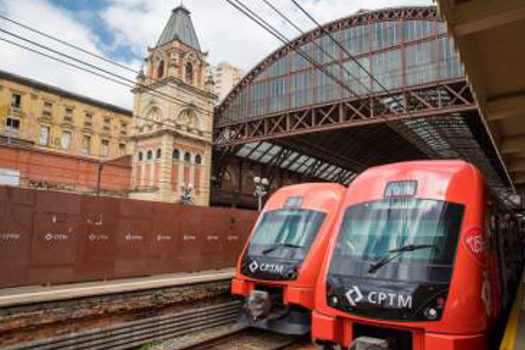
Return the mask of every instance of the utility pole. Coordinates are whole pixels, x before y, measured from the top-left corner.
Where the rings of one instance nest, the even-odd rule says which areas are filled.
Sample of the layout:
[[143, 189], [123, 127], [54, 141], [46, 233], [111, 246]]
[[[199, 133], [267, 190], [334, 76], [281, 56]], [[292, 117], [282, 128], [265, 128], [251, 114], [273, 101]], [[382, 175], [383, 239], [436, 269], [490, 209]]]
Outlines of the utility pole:
[[99, 196], [100, 194], [101, 185], [102, 175], [103, 168], [104, 164], [102, 160], [99, 160], [98, 165], [98, 175], [97, 182], [96, 195]]

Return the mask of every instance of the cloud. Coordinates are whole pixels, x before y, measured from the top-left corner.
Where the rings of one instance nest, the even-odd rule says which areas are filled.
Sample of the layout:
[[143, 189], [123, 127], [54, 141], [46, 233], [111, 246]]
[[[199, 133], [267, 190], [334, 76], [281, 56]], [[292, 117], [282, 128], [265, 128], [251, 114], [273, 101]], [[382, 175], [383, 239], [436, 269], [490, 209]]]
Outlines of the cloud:
[[[128, 108], [132, 106], [132, 96], [128, 88], [91, 75], [54, 61], [0, 41], [0, 69], [40, 81], [80, 94]], [[10, 0], [3, 1], [0, 7], [4, 14], [23, 23], [72, 43], [100, 55], [105, 56], [98, 48], [100, 40], [90, 29], [75, 19], [72, 13], [54, 6], [43, 0]], [[44, 45], [52, 47], [63, 53], [74, 56], [107, 70], [134, 79], [134, 74], [107, 64], [27, 30], [5, 21], [0, 20], [0, 28], [25, 37]], [[4, 33], [0, 33], [0, 37], [21, 43], [26, 46], [31, 45]], [[134, 63], [135, 67], [139, 65], [138, 61]], [[40, 47], [38, 51], [44, 51]]]
[[[283, 44], [239, 12], [225, 0], [193, 0], [184, 4], [192, 13], [192, 17], [202, 48], [209, 51], [211, 63], [227, 61], [248, 70], [273, 51]], [[154, 45], [169, 17], [173, 3], [160, 0], [109, 0], [110, 4], [102, 16], [108, 25], [125, 37], [134, 49], [135, 54], [144, 56], [147, 45]], [[431, 0], [358, 0], [302, 0], [298, 1], [323, 24], [327, 22], [350, 15], [361, 9], [372, 9], [399, 6], [422, 5], [431, 5]], [[294, 38], [300, 34], [283, 20], [260, 0], [244, 0], [242, 1], [289, 38]], [[289, 1], [270, 1], [304, 30], [312, 29], [314, 24]]]
[[[103, 22], [88, 24], [78, 19], [78, 14], [56, 6], [45, 0], [0, 0], [0, 9], [11, 17], [102, 55], [107, 55], [113, 51], [126, 49], [132, 53], [121, 56], [133, 58], [129, 64], [138, 70], [148, 47], [155, 44], [169, 18], [172, 9], [179, 1], [151, 0], [105, 0], [105, 6], [97, 8], [98, 14], [92, 17]], [[192, 13], [192, 18], [203, 50], [209, 51], [210, 64], [226, 61], [248, 70], [280, 46], [280, 42], [236, 10], [224, 0], [189, 0], [184, 4]], [[62, 65], [0, 42], [0, 68], [95, 98], [129, 108], [132, 104], [132, 96], [129, 89]], [[431, 0], [344, 0], [300, 0], [301, 4], [322, 23], [327, 22], [350, 15], [361, 9], [372, 9], [398, 6], [421, 5], [431, 5]], [[281, 19], [260, 0], [242, 0], [245, 4], [251, 7], [262, 17], [268, 20], [290, 39], [300, 34]], [[315, 26], [289, 1], [270, 0], [273, 4], [305, 31]], [[57, 47], [55, 43], [0, 21], [0, 28], [15, 31], [40, 42]], [[81, 55], [86, 59], [118, 74], [134, 79], [134, 74]], [[107, 42], [108, 37], [100, 38], [100, 31], [93, 31], [94, 24], [104, 26], [104, 30], [111, 33], [112, 42]], [[60, 50], [66, 53], [80, 54], [62, 46]]]

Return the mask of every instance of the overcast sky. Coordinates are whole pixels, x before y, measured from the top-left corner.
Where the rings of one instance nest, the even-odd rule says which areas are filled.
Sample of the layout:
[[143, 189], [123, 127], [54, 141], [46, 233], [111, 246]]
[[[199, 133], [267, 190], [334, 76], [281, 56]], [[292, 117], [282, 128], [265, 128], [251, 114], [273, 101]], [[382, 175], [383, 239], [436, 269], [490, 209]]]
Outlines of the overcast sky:
[[[145, 55], [147, 46], [155, 44], [170, 15], [170, 10], [180, 4], [179, 0], [0, 0], [0, 13], [6, 16], [138, 70]], [[209, 52], [209, 61], [213, 64], [226, 61], [248, 70], [281, 44], [276, 39], [238, 12], [224, 0], [184, 0], [184, 4], [190, 11], [202, 49]], [[53, 61], [0, 41], [0, 69], [21, 75], [127, 108], [132, 108], [132, 95], [127, 88]], [[398, 6], [421, 5], [431, 5], [431, 0], [299, 0], [320, 22], [324, 23], [350, 15], [361, 9], [373, 9]], [[90, 57], [0, 19], [0, 29], [7, 30], [76, 57], [133, 80], [134, 74]], [[263, 0], [243, 0], [245, 4], [253, 8], [289, 37], [295, 37], [299, 34], [263, 4]], [[288, 0], [270, 0], [298, 25], [305, 30], [311, 29], [314, 25]], [[12, 40], [25, 45], [31, 45], [1, 32], [0, 37]]]

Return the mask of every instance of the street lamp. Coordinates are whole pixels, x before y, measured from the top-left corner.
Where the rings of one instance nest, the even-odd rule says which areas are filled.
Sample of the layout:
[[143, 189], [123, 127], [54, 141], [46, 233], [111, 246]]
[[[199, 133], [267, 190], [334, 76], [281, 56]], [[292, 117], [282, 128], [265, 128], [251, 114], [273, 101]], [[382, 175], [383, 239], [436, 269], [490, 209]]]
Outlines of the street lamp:
[[189, 183], [190, 184], [183, 183], [181, 186], [181, 188], [182, 192], [180, 197], [182, 202], [185, 204], [191, 204], [192, 200], [192, 198], [193, 184]]
[[261, 211], [262, 209], [262, 200], [264, 196], [268, 193], [267, 191], [269, 183], [268, 179], [266, 178], [261, 178], [257, 176], [254, 179], [255, 187], [254, 196], [258, 198], [258, 210]]

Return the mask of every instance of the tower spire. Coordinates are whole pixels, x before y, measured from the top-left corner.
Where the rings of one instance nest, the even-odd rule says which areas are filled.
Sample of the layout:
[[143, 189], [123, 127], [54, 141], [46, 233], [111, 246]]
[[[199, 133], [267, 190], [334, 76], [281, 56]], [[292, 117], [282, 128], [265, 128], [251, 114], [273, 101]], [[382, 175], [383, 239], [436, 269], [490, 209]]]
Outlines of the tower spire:
[[167, 24], [166, 25], [157, 44], [157, 47], [174, 40], [178, 40], [191, 47], [201, 52], [201, 50], [197, 36], [190, 16], [191, 12], [185, 7], [184, 8], [183, 0], [181, 0], [180, 5], [173, 10]]

